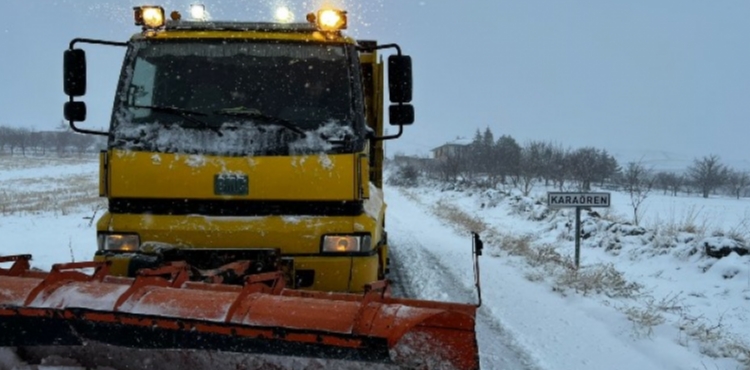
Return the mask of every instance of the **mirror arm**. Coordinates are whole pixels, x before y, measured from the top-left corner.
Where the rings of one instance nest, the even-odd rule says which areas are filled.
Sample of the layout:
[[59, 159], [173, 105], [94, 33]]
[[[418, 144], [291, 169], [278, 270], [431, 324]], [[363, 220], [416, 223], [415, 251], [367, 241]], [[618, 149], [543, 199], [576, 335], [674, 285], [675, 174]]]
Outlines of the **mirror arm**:
[[392, 43], [393, 44], [388, 44], [378, 45], [374, 47], [365, 47], [357, 46], [357, 50], [362, 51], [372, 52], [372, 51], [391, 48], [395, 48], [398, 56], [402, 56], [402, 52], [400, 47], [398, 44]]
[[70, 50], [74, 49], [76, 43], [80, 42], [83, 43], [103, 45], [116, 46], [126, 47], [130, 44], [127, 42], [120, 42], [101, 40], [95, 39], [79, 38], [75, 38], [70, 42], [69, 47]]
[[[72, 50], [75, 48], [76, 43], [83, 43], [113, 46], [126, 47], [130, 44], [127, 42], [121, 42], [101, 40], [96, 39], [78, 38], [74, 38], [69, 44], [69, 49]], [[99, 135], [108, 137], [109, 133], [105, 131], [100, 131], [90, 130], [78, 128], [72, 120], [69, 120], [68, 123], [70, 128], [75, 132], [85, 134]], [[69, 96], [69, 102], [73, 102], [75, 101], [73, 96]]]
[[403, 125], [398, 125], [399, 129], [398, 133], [394, 135], [385, 136], [377, 137], [372, 137], [373, 142], [374, 141], [384, 141], [389, 140], [396, 139], [402, 136], [403, 132]]
[[[402, 56], [402, 50], [398, 44], [393, 43], [389, 44], [378, 45], [374, 47], [364, 47], [358, 46], [357, 49], [361, 51], [366, 51], [371, 52], [375, 50], [378, 50], [391, 48], [395, 48], [398, 56]], [[403, 125], [398, 125], [399, 129], [398, 133], [394, 135], [389, 135], [378, 137], [372, 137], [372, 141], [384, 141], [389, 140], [396, 139], [401, 137], [403, 133]]]
[[[75, 132], [84, 134], [88, 134], [104, 136], [108, 136], [109, 134], [108, 132], [104, 131], [100, 131], [90, 130], [78, 128], [72, 120], [69, 120], [68, 123], [70, 128]], [[70, 102], [74, 101], [73, 97], [70, 97]]]

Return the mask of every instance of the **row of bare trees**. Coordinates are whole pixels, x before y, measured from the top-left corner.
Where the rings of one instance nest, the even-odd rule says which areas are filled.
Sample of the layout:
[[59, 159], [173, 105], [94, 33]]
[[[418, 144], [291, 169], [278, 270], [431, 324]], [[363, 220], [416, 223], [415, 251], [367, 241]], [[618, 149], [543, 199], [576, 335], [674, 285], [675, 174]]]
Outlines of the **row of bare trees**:
[[693, 163], [682, 173], [662, 171], [654, 173], [653, 177], [654, 187], [660, 190], [665, 194], [677, 195], [679, 192], [683, 191], [689, 194], [695, 192], [705, 198], [714, 193], [721, 193], [738, 198], [745, 196], [750, 186], [750, 174], [746, 171], [734, 169], [721, 162], [720, 157], [714, 154], [694, 159]]
[[484, 186], [494, 187], [498, 184], [509, 184], [522, 190], [524, 194], [528, 194], [535, 184], [541, 182], [563, 190], [567, 181], [574, 182], [580, 190], [590, 190], [592, 185], [597, 183], [601, 185], [612, 181], [619, 172], [620, 168], [615, 158], [605, 150], [589, 147], [572, 150], [555, 143], [540, 141], [531, 141], [521, 145], [512, 136], [504, 135], [496, 140], [488, 127], [483, 133], [478, 131], [471, 143], [434, 161], [427, 171], [445, 180], [452, 181], [460, 178], [475, 182], [482, 182]]
[[632, 162], [628, 164], [619, 176], [618, 184], [622, 185], [622, 190], [629, 194], [630, 202], [633, 212], [633, 221], [637, 226], [641, 217], [641, 206], [653, 189], [661, 189], [665, 194], [669, 193], [675, 196], [681, 191], [689, 193], [696, 192], [706, 199], [711, 194], [719, 190], [738, 199], [745, 194], [750, 186], [750, 176], [747, 172], [732, 169], [721, 162], [719, 157], [715, 155], [708, 155], [701, 158], [696, 158], [690, 166], [682, 173], [662, 171], [656, 172], [639, 162]]
[[97, 151], [106, 144], [102, 138], [90, 135], [79, 134], [71, 131], [67, 125], [61, 124], [55, 131], [37, 131], [25, 128], [16, 128], [4, 126], [0, 126], [0, 155], [39, 155], [54, 154], [62, 156]]
[[495, 140], [492, 131], [488, 128], [482, 132], [478, 130], [469, 145], [457, 145], [457, 149], [430, 161], [422, 162], [421, 171], [433, 177], [449, 181], [462, 180], [489, 187], [495, 187], [499, 184], [514, 186], [527, 195], [536, 183], [540, 183], [560, 189], [587, 191], [594, 185], [623, 190], [629, 193], [636, 214], [639, 206], [652, 190], [656, 189], [675, 196], [682, 192], [707, 197], [712, 194], [722, 194], [740, 198], [750, 191], [750, 173], [733, 169], [722, 163], [717, 155], [709, 155], [694, 159], [693, 163], [682, 172], [657, 171], [639, 162], [628, 163], [622, 168], [613, 156], [604, 149], [589, 147], [574, 149], [566, 148], [559, 144], [541, 141], [530, 141], [520, 145], [512, 136], [504, 135]]

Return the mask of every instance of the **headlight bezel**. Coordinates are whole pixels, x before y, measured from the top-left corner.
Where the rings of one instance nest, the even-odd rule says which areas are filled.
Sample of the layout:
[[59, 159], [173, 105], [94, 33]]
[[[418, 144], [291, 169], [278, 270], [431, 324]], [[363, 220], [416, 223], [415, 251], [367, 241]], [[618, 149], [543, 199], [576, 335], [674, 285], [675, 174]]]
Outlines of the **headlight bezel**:
[[[374, 249], [372, 242], [372, 238], [370, 233], [341, 233], [339, 234], [326, 234], [321, 236], [320, 250], [321, 254], [328, 255], [344, 255], [348, 256], [353, 255], [370, 255]], [[346, 241], [348, 247], [341, 249], [341, 245], [343, 241]]]
[[131, 253], [138, 252], [140, 248], [140, 237], [138, 233], [126, 232], [113, 232], [109, 233], [98, 233], [97, 238], [98, 250], [104, 252], [126, 252]]

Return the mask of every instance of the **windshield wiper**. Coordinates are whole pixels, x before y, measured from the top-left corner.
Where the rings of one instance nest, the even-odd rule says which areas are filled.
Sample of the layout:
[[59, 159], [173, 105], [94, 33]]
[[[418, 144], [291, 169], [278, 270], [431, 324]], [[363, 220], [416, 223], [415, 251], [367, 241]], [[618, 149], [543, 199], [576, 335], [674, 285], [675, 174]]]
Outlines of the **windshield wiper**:
[[224, 136], [220, 129], [206, 122], [196, 118], [193, 116], [207, 116], [206, 113], [180, 108], [169, 106], [138, 105], [129, 105], [128, 107], [134, 108], [149, 109], [154, 111], [168, 113], [176, 115], [198, 125], [199, 127], [208, 129], [215, 132], [219, 136]]
[[334, 146], [342, 147], [347, 147], [351, 145], [352, 145], [353, 139], [347, 136], [343, 138], [339, 139], [339, 138], [335, 139], [329, 138], [324, 135], [320, 135], [323, 140], [324, 140], [328, 143]]
[[256, 110], [237, 109], [229, 108], [215, 111], [213, 113], [221, 116], [238, 117], [256, 119], [262, 121], [258, 123], [273, 124], [283, 127], [300, 135], [304, 137], [308, 136], [304, 131], [291, 122], [282, 118], [263, 114]]

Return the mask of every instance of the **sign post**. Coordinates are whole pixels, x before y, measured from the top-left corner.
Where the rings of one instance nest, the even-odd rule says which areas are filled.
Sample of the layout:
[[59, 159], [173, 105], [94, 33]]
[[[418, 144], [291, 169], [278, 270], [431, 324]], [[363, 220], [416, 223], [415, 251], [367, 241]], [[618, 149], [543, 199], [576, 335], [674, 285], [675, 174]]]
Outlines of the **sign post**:
[[580, 265], [580, 249], [581, 227], [580, 215], [582, 208], [605, 207], [610, 207], [610, 193], [597, 193], [563, 192], [548, 192], [548, 206], [551, 208], [557, 208], [576, 207], [575, 258], [575, 268], [578, 269]]

